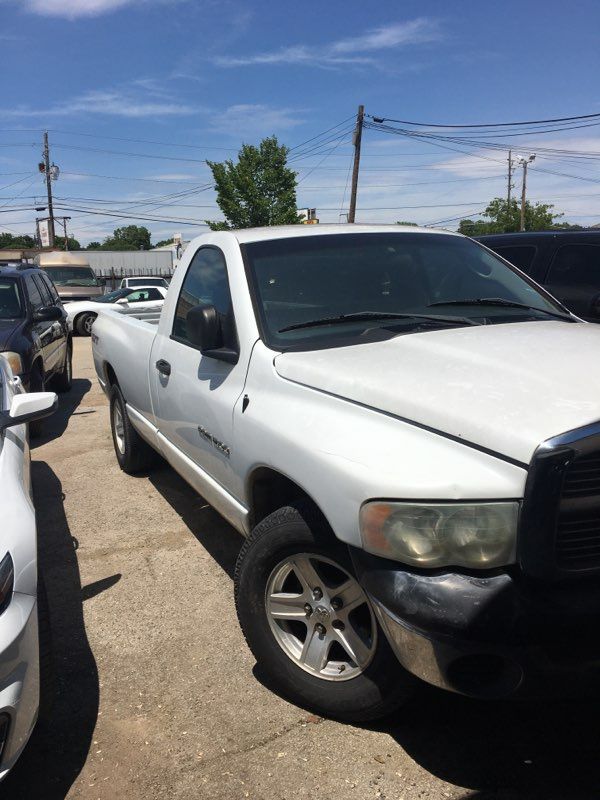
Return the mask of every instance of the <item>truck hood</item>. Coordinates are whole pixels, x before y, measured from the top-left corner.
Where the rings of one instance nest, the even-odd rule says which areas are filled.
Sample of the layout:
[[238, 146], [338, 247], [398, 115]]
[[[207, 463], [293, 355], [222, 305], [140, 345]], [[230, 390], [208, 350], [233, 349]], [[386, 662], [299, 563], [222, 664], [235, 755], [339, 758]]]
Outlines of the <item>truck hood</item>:
[[401, 418], [527, 464], [538, 445], [547, 438], [600, 420], [600, 325], [547, 321], [468, 327], [401, 335], [387, 341], [307, 352], [290, 352], [277, 355], [274, 362], [277, 373], [283, 378]]

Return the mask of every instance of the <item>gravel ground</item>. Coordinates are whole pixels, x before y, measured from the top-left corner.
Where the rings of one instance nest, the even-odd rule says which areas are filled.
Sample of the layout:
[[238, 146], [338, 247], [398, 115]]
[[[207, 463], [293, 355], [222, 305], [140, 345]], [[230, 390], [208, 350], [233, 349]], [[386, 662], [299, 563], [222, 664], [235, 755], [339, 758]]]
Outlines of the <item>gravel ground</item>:
[[600, 738], [598, 702], [478, 703], [427, 688], [394, 718], [372, 727], [356, 727], [318, 718], [278, 697], [264, 683], [237, 625], [232, 595], [232, 573], [241, 541], [238, 535], [166, 465], [141, 478], [127, 476], [118, 469], [111, 442], [106, 401], [96, 382], [88, 338], [75, 340], [74, 386], [31, 449], [42, 570], [48, 591], [54, 641], [53, 709], [48, 719], [39, 724], [23, 756], [0, 790], [3, 800], [82, 798], [93, 800], [133, 798], [294, 800], [454, 798], [597, 798], [600, 794]]

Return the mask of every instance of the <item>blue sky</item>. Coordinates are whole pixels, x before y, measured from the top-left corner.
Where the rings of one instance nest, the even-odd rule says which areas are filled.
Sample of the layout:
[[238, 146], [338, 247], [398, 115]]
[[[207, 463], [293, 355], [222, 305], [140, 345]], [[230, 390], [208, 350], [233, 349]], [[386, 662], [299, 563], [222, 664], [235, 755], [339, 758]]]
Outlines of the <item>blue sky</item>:
[[[292, 163], [299, 173], [298, 205], [316, 207], [322, 221], [338, 221], [349, 203], [345, 190], [351, 153], [349, 128], [359, 102], [373, 115], [428, 122], [461, 123], [538, 119], [600, 112], [597, 82], [600, 64], [600, 5], [589, 0], [567, 6], [558, 2], [382, 2], [369, 4], [348, 0], [319, 4], [181, 0], [1, 0], [0, 212], [44, 198], [44, 185], [35, 171], [41, 150], [41, 130], [49, 128], [53, 159], [63, 172], [54, 186], [59, 205], [166, 219], [146, 223], [156, 240], [181, 230], [188, 237], [202, 231], [202, 220], [220, 218], [205, 161], [233, 157], [242, 142], [255, 143], [270, 133], [292, 147], [348, 119], [333, 132], [339, 138]], [[391, 222], [402, 218], [430, 224], [482, 208], [491, 197], [506, 193], [506, 153], [484, 161], [479, 150], [465, 155], [367, 129], [364, 140], [357, 220]], [[570, 222], [600, 223], [600, 160], [553, 161], [539, 157], [529, 173], [529, 197], [554, 203]], [[528, 140], [515, 140], [518, 152], [535, 151], [536, 144], [600, 153], [600, 125]], [[105, 237], [117, 226], [137, 220], [63, 210], [72, 216], [71, 230], [83, 242]], [[0, 213], [0, 230], [31, 232], [35, 211]], [[542, 166], [560, 175], [535, 170]]]

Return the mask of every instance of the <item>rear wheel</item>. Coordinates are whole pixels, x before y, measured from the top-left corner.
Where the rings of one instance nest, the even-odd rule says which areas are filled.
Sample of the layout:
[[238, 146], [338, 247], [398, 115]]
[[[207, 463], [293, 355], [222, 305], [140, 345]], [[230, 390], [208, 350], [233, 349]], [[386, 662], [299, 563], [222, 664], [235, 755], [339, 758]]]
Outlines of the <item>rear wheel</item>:
[[354, 575], [347, 549], [332, 538], [323, 521], [310, 505], [298, 504], [275, 511], [256, 527], [240, 552], [235, 572], [235, 595], [238, 618], [250, 649], [272, 684], [292, 700], [321, 714], [345, 720], [364, 721], [386, 715], [402, 704], [412, 693], [414, 680], [399, 664], [378, 625], [369, 600]]
[[63, 370], [54, 377], [52, 383], [52, 387], [56, 392], [61, 393], [67, 392], [71, 389], [72, 383], [72, 346], [70, 342], [68, 343]]
[[98, 315], [92, 312], [85, 312], [76, 319], [75, 326], [78, 333], [83, 336], [91, 336], [92, 326], [97, 316]]
[[115, 452], [119, 465], [124, 472], [131, 474], [146, 470], [152, 466], [157, 460], [157, 454], [140, 436], [132, 425], [127, 412], [125, 401], [119, 387], [115, 385], [112, 389], [110, 399], [110, 414], [112, 435]]

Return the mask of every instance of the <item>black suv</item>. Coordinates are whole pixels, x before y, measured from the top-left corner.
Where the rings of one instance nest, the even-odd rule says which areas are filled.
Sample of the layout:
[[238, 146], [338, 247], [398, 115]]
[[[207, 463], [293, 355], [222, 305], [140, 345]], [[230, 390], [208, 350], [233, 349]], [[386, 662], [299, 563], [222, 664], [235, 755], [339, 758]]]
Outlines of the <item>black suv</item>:
[[8, 360], [14, 374], [20, 377], [26, 390], [42, 391], [46, 388], [61, 392], [70, 390], [72, 367], [72, 346], [66, 314], [53, 283], [39, 268], [27, 263], [17, 264], [0, 264], [0, 351]]
[[522, 270], [545, 288], [575, 314], [590, 322], [600, 323], [600, 230], [581, 231], [557, 231], [501, 234], [476, 237], [479, 241]]

